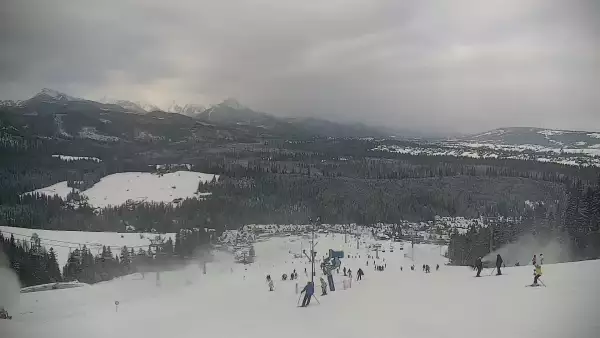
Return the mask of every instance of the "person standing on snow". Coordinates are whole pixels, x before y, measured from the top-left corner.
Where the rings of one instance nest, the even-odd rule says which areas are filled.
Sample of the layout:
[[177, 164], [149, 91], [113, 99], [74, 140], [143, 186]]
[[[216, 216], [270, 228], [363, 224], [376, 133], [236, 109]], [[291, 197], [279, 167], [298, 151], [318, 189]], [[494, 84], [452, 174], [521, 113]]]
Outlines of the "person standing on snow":
[[497, 274], [495, 275], [502, 275], [501, 270], [501, 269], [503, 263], [503, 259], [502, 259], [500, 254], [497, 254], [496, 264]]
[[301, 306], [303, 307], [307, 307], [310, 303], [310, 301], [314, 293], [314, 287], [313, 285], [309, 280], [306, 285], [301, 292], [301, 294], [304, 293], [305, 295]]
[[321, 296], [323, 296], [327, 295], [327, 282], [322, 278], [324, 277], [320, 277], [321, 286], [322, 292]]
[[481, 257], [478, 257], [476, 261], [475, 266], [477, 270], [477, 274], [476, 277], [480, 277], [480, 274], [483, 268], [483, 264], [482, 259]]
[[362, 280], [362, 277], [364, 274], [363, 270], [360, 267], [357, 272], [357, 281]]
[[436, 271], [440, 271], [439, 270], [440, 267], [438, 263], [436, 266]]
[[534, 280], [532, 286], [538, 286], [538, 280], [542, 275], [542, 270], [541, 265], [536, 265], [534, 272]]
[[541, 252], [539, 256], [540, 264], [541, 265], [543, 265], [543, 262], [544, 258], [542, 253]]
[[347, 271], [345, 266], [343, 269], [343, 275], [346, 276], [347, 276]]
[[348, 270], [348, 276], [351, 280], [352, 278], [352, 272], [349, 268]]

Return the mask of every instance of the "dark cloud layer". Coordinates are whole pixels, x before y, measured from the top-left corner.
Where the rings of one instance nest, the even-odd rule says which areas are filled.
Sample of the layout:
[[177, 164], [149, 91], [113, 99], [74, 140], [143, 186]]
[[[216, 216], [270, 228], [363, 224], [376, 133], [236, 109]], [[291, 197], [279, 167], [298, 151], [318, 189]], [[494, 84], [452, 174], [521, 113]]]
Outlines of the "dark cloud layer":
[[293, 1], [289, 0], [175, 0], [103, 0], [5, 0], [0, 10], [0, 95], [4, 98], [26, 98], [45, 86], [88, 98], [110, 97], [149, 101], [165, 106], [171, 101], [209, 103], [231, 96], [252, 107], [278, 115], [315, 116], [424, 130], [473, 131], [502, 126], [523, 125], [578, 129], [600, 129], [600, 35], [599, 2], [595, 0], [471, 0], [392, 1], [366, 0]]

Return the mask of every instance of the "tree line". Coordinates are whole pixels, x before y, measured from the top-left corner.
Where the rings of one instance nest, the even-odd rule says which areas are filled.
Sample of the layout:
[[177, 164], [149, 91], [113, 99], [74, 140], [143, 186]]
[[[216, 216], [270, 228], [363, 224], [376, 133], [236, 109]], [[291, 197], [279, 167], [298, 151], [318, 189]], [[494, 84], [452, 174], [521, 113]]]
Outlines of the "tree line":
[[67, 261], [61, 270], [57, 261], [56, 253], [52, 247], [48, 249], [42, 245], [41, 240], [35, 233], [30, 241], [16, 240], [13, 234], [8, 239], [0, 232], [0, 243], [2, 251], [6, 256], [10, 267], [15, 271], [23, 287], [67, 281], [77, 281], [91, 284], [138, 272], [144, 275], [148, 272], [158, 272], [172, 269], [183, 264], [187, 261], [200, 258], [204, 260], [209, 259], [208, 255], [209, 233], [201, 229], [183, 229], [175, 234], [175, 239], [159, 240], [146, 249], [139, 247], [135, 250], [126, 246], [122, 247], [119, 252], [113, 254], [111, 247], [103, 246], [100, 252], [93, 254], [91, 249], [84, 245], [71, 251]]
[[448, 257], [453, 264], [464, 265], [472, 265], [477, 257], [482, 257], [506, 244], [516, 241], [523, 235], [531, 235], [543, 241], [554, 241], [560, 244], [560, 252], [556, 253], [559, 261], [567, 261], [600, 258], [600, 177], [596, 184], [586, 184], [579, 180], [570, 185], [567, 192], [566, 200], [543, 203], [539, 202], [525, 215], [522, 224], [505, 224], [493, 227], [487, 226], [474, 226], [463, 234], [456, 233], [452, 234], [448, 251]]

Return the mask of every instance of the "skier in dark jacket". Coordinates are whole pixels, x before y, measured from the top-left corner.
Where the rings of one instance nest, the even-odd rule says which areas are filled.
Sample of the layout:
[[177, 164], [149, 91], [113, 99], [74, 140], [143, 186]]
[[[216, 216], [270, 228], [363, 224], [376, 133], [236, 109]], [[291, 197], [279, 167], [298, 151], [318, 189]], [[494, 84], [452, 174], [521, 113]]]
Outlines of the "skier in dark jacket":
[[496, 275], [502, 275], [501, 271], [502, 263], [503, 265], [503, 260], [499, 253], [498, 255], [497, 253], [496, 265], [497, 273]]
[[482, 258], [480, 257], [478, 257], [475, 264], [476, 270], [477, 268], [477, 273], [476, 277], [480, 277], [480, 274], [483, 269], [483, 265]]
[[301, 294], [304, 293], [305, 295], [301, 306], [303, 307], [307, 307], [310, 303], [310, 301], [314, 293], [314, 288], [313, 284], [309, 281], [308, 281], [305, 287], [302, 289]]
[[360, 267], [357, 272], [357, 281], [360, 280], [362, 280], [362, 277], [364, 274], [363, 270]]
[[347, 276], [347, 271], [345, 267], [343, 269], [343, 275], [346, 276]]

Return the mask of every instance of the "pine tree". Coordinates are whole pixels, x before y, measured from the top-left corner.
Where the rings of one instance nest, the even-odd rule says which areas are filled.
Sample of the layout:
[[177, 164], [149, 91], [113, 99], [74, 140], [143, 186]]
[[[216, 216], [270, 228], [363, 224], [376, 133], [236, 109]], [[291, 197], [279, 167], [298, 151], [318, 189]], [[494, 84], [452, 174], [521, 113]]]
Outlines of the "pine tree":
[[62, 279], [59, 266], [57, 260], [56, 255], [53, 248], [50, 248], [48, 255], [49, 256], [48, 261], [48, 267], [47, 269], [50, 281], [51, 282], [58, 282], [62, 281]]

